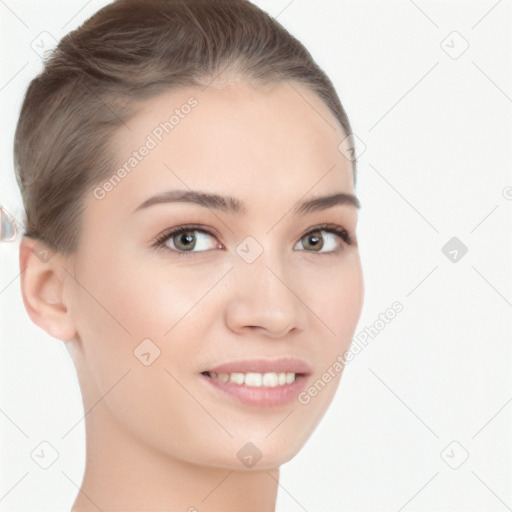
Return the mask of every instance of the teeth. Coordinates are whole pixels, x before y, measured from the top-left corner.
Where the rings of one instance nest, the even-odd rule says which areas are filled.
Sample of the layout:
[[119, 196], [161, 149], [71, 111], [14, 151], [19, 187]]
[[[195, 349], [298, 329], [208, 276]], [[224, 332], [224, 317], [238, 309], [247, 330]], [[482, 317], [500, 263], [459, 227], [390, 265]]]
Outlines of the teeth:
[[209, 372], [210, 378], [218, 379], [225, 383], [230, 382], [240, 385], [244, 385], [251, 387], [274, 387], [292, 383], [296, 380], [296, 374], [293, 372], [282, 372], [278, 373], [274, 372], [269, 372], [264, 374], [253, 372], [244, 373], [236, 372], [230, 374], [226, 373], [221, 373]]
[[263, 378], [262, 374], [258, 373], [247, 373], [243, 382], [246, 386], [261, 387], [262, 385]]
[[245, 376], [243, 373], [234, 373], [230, 374], [230, 381], [240, 385], [244, 384], [244, 380]]
[[288, 384], [294, 381], [296, 377], [295, 378], [295, 373], [291, 372], [287, 372], [286, 375], [286, 383]]
[[278, 385], [278, 374], [276, 373], [265, 373], [262, 378], [263, 383], [262, 381], [263, 386], [274, 387]]

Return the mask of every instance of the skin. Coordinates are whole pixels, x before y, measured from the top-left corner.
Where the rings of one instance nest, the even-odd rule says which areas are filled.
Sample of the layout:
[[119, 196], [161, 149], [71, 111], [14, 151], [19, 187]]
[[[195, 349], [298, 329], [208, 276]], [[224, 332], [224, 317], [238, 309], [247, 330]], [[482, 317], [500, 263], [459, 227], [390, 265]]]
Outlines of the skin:
[[[31, 251], [34, 241], [24, 236], [20, 252], [23, 302], [32, 320], [52, 336], [65, 342], [76, 366], [84, 401], [87, 450], [85, 475], [72, 511], [125, 510], [274, 511], [281, 465], [296, 455], [315, 429], [333, 399], [341, 377], [341, 371], [308, 403], [265, 408], [244, 405], [220, 396], [201, 381], [199, 372], [230, 360], [291, 355], [307, 360], [314, 371], [308, 385], [312, 384], [349, 348], [363, 306], [364, 286], [356, 235], [357, 208], [345, 204], [298, 217], [291, 210], [298, 201], [339, 192], [354, 193], [351, 162], [337, 147], [346, 136], [326, 105], [311, 90], [283, 83], [262, 86], [234, 80], [216, 87], [179, 89], [146, 101], [111, 143], [119, 167], [141, 145], [156, 126], [193, 95], [199, 104], [101, 201], [87, 193], [79, 249], [67, 258], [58, 253], [44, 262]], [[161, 204], [132, 213], [146, 198], [170, 189], [192, 189], [233, 196], [244, 202], [248, 213], [237, 215], [184, 202]], [[170, 249], [152, 249], [152, 241], [167, 229], [192, 222], [218, 234], [217, 238], [202, 234], [204, 240], [190, 257], [180, 257]], [[340, 247], [339, 252], [314, 252], [304, 235], [310, 228], [325, 222], [342, 226], [355, 240], [350, 246], [334, 233], [322, 232], [325, 247]], [[263, 253], [250, 265], [238, 255], [235, 247], [250, 235], [262, 246]], [[160, 356], [147, 367], [134, 356], [134, 349], [147, 337], [160, 349]], [[235, 454], [249, 441], [256, 445], [263, 457], [251, 469], [244, 466]]]

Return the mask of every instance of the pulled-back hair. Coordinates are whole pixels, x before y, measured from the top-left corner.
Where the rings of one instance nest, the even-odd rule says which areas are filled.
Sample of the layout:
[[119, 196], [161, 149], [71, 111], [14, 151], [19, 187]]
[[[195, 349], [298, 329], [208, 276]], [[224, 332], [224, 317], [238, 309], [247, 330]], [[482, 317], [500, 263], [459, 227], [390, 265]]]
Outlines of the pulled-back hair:
[[[110, 144], [115, 133], [136, 111], [142, 101], [180, 87], [206, 86], [219, 76], [269, 83], [286, 81], [306, 86], [325, 102], [347, 136], [353, 135], [349, 121], [332, 83], [304, 46], [273, 18], [247, 0], [118, 0], [101, 9], [77, 29], [65, 36], [45, 62], [44, 70], [30, 83], [24, 99], [15, 135], [14, 150], [15, 170], [25, 209], [25, 234], [43, 241], [55, 250], [68, 255], [77, 249], [85, 194], [97, 183], [112, 173], [114, 158]], [[353, 177], [356, 182], [356, 161], [353, 161]]]

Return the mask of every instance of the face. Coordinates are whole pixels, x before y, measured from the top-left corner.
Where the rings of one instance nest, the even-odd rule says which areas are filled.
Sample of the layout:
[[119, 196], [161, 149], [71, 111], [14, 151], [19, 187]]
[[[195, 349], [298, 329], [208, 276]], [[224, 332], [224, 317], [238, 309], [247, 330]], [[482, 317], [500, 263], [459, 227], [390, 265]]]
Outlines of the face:
[[[239, 82], [213, 89], [180, 89], [147, 101], [117, 134], [112, 146], [117, 161], [112, 173], [87, 196], [79, 249], [67, 263], [74, 278], [66, 279], [65, 289], [77, 336], [67, 343], [78, 370], [85, 402], [95, 403], [102, 397], [101, 406], [92, 410], [87, 420], [121, 429], [152, 449], [176, 459], [212, 466], [243, 469], [247, 454], [260, 457], [257, 468], [276, 467], [293, 457], [309, 437], [332, 401], [342, 373], [339, 357], [349, 348], [363, 305], [363, 280], [356, 237], [357, 209], [346, 197], [354, 192], [351, 162], [338, 148], [345, 136], [325, 104], [309, 90], [283, 83], [263, 86]], [[339, 194], [338, 200], [300, 205], [315, 199]], [[224, 198], [197, 198], [195, 192]]]

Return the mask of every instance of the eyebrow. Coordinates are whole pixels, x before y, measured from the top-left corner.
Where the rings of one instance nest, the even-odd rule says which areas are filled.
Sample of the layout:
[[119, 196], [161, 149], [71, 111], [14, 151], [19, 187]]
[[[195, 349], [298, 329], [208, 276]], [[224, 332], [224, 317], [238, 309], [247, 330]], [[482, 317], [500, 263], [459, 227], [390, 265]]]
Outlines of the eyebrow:
[[[147, 199], [135, 209], [132, 213], [142, 210], [154, 205], [160, 204], [180, 202], [194, 203], [207, 208], [215, 209], [234, 214], [247, 214], [247, 209], [243, 202], [233, 197], [188, 190], [171, 190], [151, 197]], [[347, 205], [360, 209], [361, 205], [359, 200], [355, 195], [347, 193], [336, 193], [331, 195], [323, 196], [303, 201], [294, 207], [294, 213], [297, 215], [304, 215], [312, 212], [324, 210], [337, 205]]]

